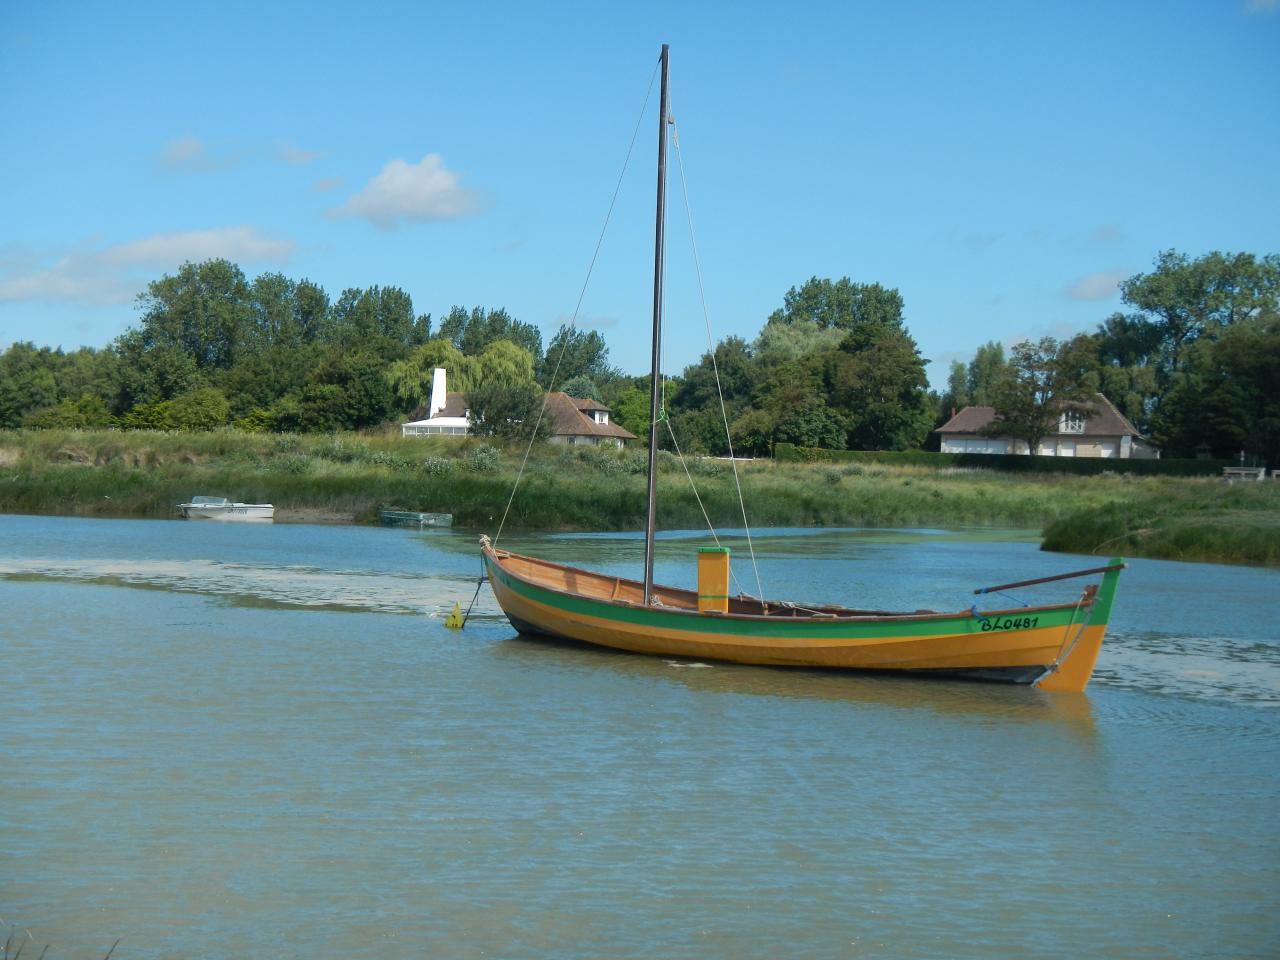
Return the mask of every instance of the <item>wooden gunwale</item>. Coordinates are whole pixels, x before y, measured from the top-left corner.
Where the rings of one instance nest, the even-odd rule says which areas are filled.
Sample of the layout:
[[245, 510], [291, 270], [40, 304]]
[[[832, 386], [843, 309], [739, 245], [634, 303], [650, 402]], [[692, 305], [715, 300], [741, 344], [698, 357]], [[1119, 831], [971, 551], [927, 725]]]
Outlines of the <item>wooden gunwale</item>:
[[[625, 586], [643, 592], [642, 582], [514, 553], [484, 545], [483, 552], [508, 576], [531, 587], [560, 595], [629, 610], [646, 608], [643, 603], [625, 599], [617, 596]], [[830, 624], [834, 622], [863, 624], [943, 621], [963, 618], [976, 620], [1008, 616], [1025, 616], [1090, 606], [1093, 591], [1086, 589], [1080, 601], [982, 611], [978, 617], [969, 609], [947, 612], [931, 611], [897, 612], [860, 610], [835, 606], [812, 605], [803, 608], [815, 612], [812, 616], [795, 615], [794, 608], [780, 604], [775, 613], [753, 613], [731, 610], [727, 613], [714, 613], [714, 620], [736, 620], [777, 623], [781, 620]], [[517, 560], [536, 568], [546, 568], [581, 578], [589, 578], [611, 588], [611, 596], [597, 596], [574, 592], [554, 583], [524, 575], [503, 563], [504, 559]], [[705, 620], [709, 615], [697, 611], [697, 591], [654, 584], [652, 589], [661, 604], [650, 609], [666, 614], [687, 615]], [[761, 601], [736, 596], [730, 604], [762, 606]]]

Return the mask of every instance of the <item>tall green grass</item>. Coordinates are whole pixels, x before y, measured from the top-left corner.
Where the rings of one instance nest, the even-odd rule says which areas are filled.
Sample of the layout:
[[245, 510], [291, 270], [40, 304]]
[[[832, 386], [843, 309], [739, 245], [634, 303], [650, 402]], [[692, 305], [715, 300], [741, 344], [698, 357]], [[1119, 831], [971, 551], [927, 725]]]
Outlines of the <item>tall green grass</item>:
[[1106, 555], [1117, 553], [1189, 561], [1280, 565], [1280, 483], [1264, 482], [1229, 485], [1219, 482], [1165, 488], [1160, 495], [1135, 502], [1116, 502], [1076, 511], [1049, 524], [1043, 535], [1042, 549]]
[[[206, 434], [101, 431], [0, 431], [0, 512], [170, 518], [176, 504], [200, 493], [275, 504], [279, 515], [295, 511], [375, 522], [380, 509], [452, 513], [457, 526], [494, 531], [506, 511], [506, 528], [545, 531], [639, 529], [645, 521], [646, 451], [534, 445], [514, 497], [511, 493], [525, 455], [525, 446], [497, 447], [475, 438], [401, 438], [393, 433], [316, 436], [244, 434], [229, 430]], [[907, 462], [781, 463], [764, 460], [737, 464], [751, 526], [1013, 526], [1046, 529], [1045, 549], [1280, 564], [1280, 483], [1225, 485], [1218, 480], [1134, 475], [1021, 474]], [[662, 452], [658, 523], [663, 528], [702, 528], [703, 508], [716, 527], [739, 527], [743, 522], [731, 466], [725, 461], [693, 458], [684, 463]], [[690, 487], [686, 467], [697, 484], [697, 498]]]

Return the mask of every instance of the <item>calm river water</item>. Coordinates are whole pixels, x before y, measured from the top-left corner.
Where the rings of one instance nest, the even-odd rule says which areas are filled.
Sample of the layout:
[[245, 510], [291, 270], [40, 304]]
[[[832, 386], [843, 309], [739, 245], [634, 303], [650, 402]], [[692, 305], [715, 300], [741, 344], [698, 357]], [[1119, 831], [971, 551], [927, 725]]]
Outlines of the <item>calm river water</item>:
[[[443, 615], [471, 598], [480, 564], [472, 535], [365, 528], [96, 520], [0, 516], [0, 656], [5, 694], [0, 717], [0, 914], [60, 958], [100, 958], [119, 936], [116, 957], [392, 958], [1277, 957], [1280, 938], [1280, 571], [1136, 560], [1122, 578], [1110, 634], [1088, 695], [1054, 695], [1023, 688], [671, 662], [517, 638], [484, 589], [465, 632], [444, 630]], [[972, 587], [1093, 565], [1096, 559], [1044, 554], [1014, 531], [771, 531], [755, 541], [766, 593], [792, 599], [954, 609], [969, 605]], [[597, 535], [507, 539], [502, 544], [635, 575], [643, 549], [635, 538]], [[690, 585], [697, 537], [663, 539], [658, 578]], [[731, 541], [742, 588], [756, 592], [743, 540]]]

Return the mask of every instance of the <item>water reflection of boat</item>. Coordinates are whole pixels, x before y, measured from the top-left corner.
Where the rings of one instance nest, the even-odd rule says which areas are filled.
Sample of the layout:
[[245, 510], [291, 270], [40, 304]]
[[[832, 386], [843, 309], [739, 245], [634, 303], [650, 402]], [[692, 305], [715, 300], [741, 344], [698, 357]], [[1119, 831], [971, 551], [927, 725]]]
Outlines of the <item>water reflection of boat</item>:
[[202, 496], [192, 496], [191, 502], [178, 504], [177, 508], [184, 519], [206, 519], [226, 521], [259, 522], [272, 522], [274, 515], [274, 508], [272, 504], [251, 504], [229, 501], [226, 497]]
[[607, 669], [631, 680], [678, 684], [697, 693], [843, 703], [862, 706], [932, 712], [949, 716], [1034, 722], [1046, 720], [1062, 724], [1076, 734], [1093, 735], [1094, 727], [1089, 698], [1055, 696], [1011, 686], [998, 688], [966, 682], [919, 684], [905, 674], [789, 669], [763, 669], [735, 664], [634, 657], [574, 641], [518, 636], [495, 647], [500, 656], [518, 659], [556, 656], [561, 666], [580, 670]]
[[644, 654], [772, 666], [877, 670], [1037, 685], [1044, 689], [1080, 693], [1089, 681], [1102, 642], [1123, 563], [1116, 559], [1105, 567], [980, 589], [976, 593], [1001, 591], [1085, 575], [1101, 574], [1100, 585], [1089, 585], [1074, 599], [1063, 603], [979, 611], [977, 606], [951, 613], [922, 610], [904, 612], [770, 601], [757, 597], [729, 595], [729, 550], [721, 547], [700, 549], [697, 591], [653, 584], [658, 426], [665, 418], [660, 408], [664, 214], [668, 112], [668, 48], [662, 46], [658, 160], [658, 178], [645, 570], [643, 581], [631, 580], [501, 550], [482, 537], [484, 566], [498, 602], [515, 629]]

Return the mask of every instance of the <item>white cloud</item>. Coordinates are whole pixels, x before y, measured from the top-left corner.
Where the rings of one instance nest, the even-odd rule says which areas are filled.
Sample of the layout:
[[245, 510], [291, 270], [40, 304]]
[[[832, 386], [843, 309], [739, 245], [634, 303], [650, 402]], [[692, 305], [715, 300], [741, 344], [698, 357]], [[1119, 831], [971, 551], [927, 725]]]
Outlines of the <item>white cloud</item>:
[[1246, 10], [1251, 13], [1274, 13], [1280, 10], [1280, 0], [1247, 0], [1246, 5]]
[[1109, 299], [1117, 295], [1119, 283], [1131, 276], [1129, 271], [1104, 271], [1085, 276], [1064, 290], [1070, 300], [1093, 301]]
[[463, 217], [474, 211], [478, 205], [476, 195], [460, 186], [458, 174], [446, 169], [441, 155], [433, 153], [427, 155], [416, 165], [398, 159], [390, 161], [361, 191], [330, 212], [332, 216], [366, 219], [382, 229], [390, 229], [404, 222], [425, 222]]
[[67, 301], [94, 306], [128, 303], [158, 271], [172, 269], [184, 262], [220, 258], [249, 263], [286, 261], [295, 248], [294, 242], [274, 239], [251, 226], [239, 226], [155, 235], [127, 243], [105, 246], [88, 245], [50, 255], [23, 253], [7, 256], [0, 266], [0, 302], [33, 301]]
[[287, 260], [294, 248], [293, 242], [273, 239], [252, 226], [236, 226], [197, 231], [153, 235], [144, 239], [111, 247], [102, 252], [104, 260], [109, 263], [163, 266], [167, 264], [221, 258], [237, 261], [257, 262]]

